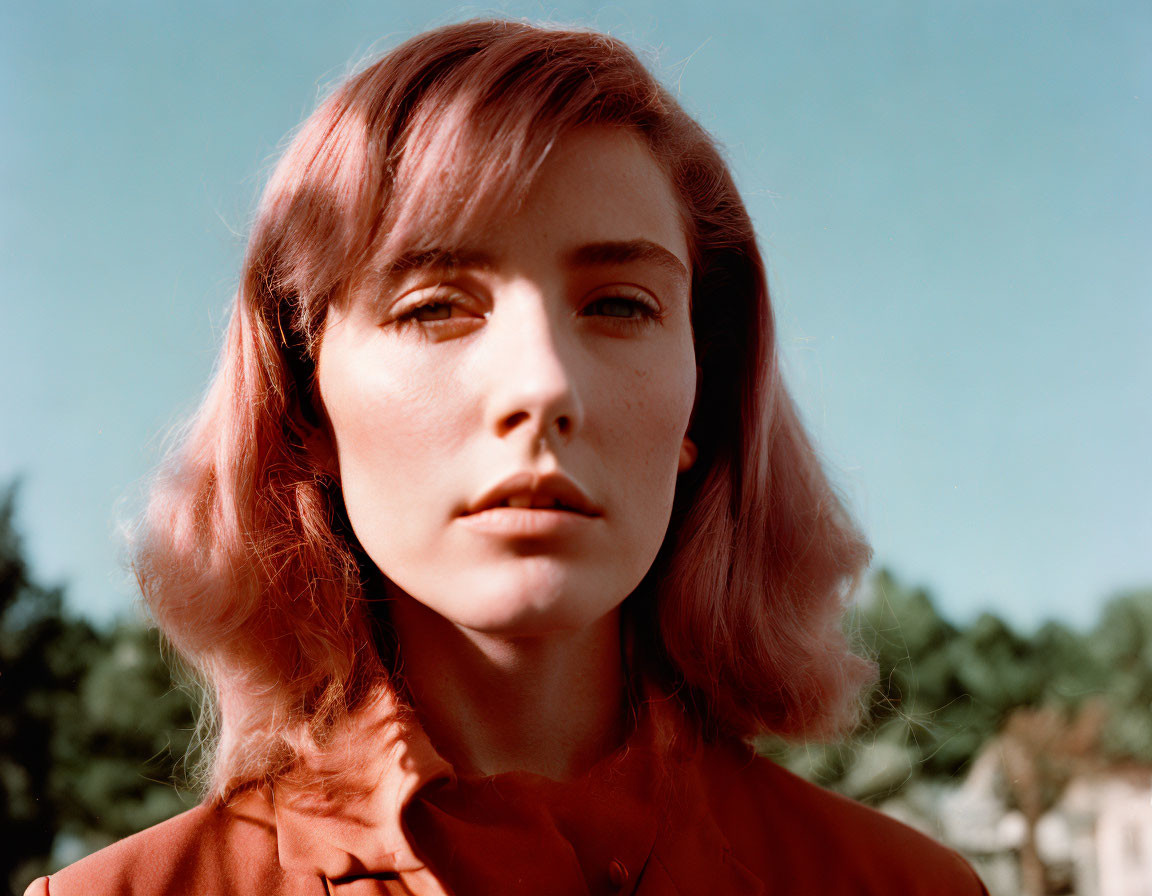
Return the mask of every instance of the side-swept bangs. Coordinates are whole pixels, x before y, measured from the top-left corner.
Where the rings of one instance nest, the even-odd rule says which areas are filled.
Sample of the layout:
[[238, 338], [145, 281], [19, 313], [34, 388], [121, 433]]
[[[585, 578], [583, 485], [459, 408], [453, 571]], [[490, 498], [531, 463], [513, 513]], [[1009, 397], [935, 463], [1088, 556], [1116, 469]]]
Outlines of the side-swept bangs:
[[654, 568], [625, 608], [650, 672], [677, 694], [704, 731], [749, 736], [768, 729], [784, 735], [827, 734], [850, 722], [867, 665], [849, 652], [839, 625], [844, 600], [867, 561], [868, 549], [827, 481], [780, 378], [765, 273], [748, 214], [715, 144], [622, 43], [604, 35], [499, 21], [462, 23], [420, 35], [346, 81], [304, 123], [269, 180], [252, 232], [233, 315], [212, 386], [180, 445], [159, 473], [135, 545], [135, 566], [147, 604], [162, 630], [204, 683], [208, 746], [207, 790], [218, 798], [247, 783], [274, 778], [387, 676], [392, 658], [378, 625], [381, 611], [365, 600], [371, 570], [344, 518], [340, 488], [309, 450], [308, 430], [320, 422], [311, 401], [315, 357], [329, 308], [416, 251], [467, 245], [468, 235], [519, 205], [551, 148], [567, 131], [587, 125], [627, 127], [643, 138], [678, 195], [692, 263], [692, 315], [700, 384], [691, 433], [700, 448], [699, 462], [679, 485], [672, 524]]
[[418, 36], [342, 85], [305, 123], [269, 183], [250, 247], [248, 268], [292, 304], [291, 328], [313, 352], [329, 302], [346, 299], [359, 276], [385, 275], [398, 259], [429, 247], [459, 246], [487, 223], [514, 210], [527, 193], [538, 170], [559, 136], [581, 125], [622, 126], [639, 133], [662, 164], [684, 155], [684, 142], [708, 142], [707, 136], [677, 106], [624, 44], [594, 32], [547, 30], [511, 22], [474, 22]]

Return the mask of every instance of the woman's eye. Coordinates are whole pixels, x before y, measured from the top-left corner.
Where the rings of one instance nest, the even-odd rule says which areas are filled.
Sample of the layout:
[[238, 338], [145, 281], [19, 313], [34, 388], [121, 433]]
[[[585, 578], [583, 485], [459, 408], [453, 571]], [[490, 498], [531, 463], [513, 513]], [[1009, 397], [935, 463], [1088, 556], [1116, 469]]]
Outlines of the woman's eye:
[[454, 306], [448, 302], [438, 301], [426, 303], [410, 310], [402, 315], [402, 319], [424, 322], [450, 319], [453, 315]]
[[585, 307], [582, 313], [587, 316], [600, 316], [628, 320], [638, 320], [658, 317], [658, 312], [647, 303], [641, 300], [618, 296], [612, 296], [595, 300]]
[[454, 296], [430, 298], [396, 314], [394, 320], [401, 325], [434, 325], [444, 322], [463, 322], [466, 318], [476, 317], [479, 312], [466, 303], [466, 298]]

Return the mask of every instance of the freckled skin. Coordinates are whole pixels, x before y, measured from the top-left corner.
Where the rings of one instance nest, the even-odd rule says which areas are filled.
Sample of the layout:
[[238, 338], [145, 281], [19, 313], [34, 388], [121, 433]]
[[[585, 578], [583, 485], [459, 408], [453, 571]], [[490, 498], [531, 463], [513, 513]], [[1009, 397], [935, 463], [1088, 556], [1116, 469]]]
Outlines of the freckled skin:
[[[360, 298], [330, 312], [318, 358], [319, 391], [331, 428], [344, 498], [354, 531], [373, 562], [403, 591], [457, 626], [487, 633], [513, 636], [582, 629], [615, 609], [650, 568], [667, 529], [678, 474], [695, 390], [695, 364], [689, 313], [689, 281], [648, 259], [579, 266], [571, 262], [571, 249], [590, 244], [646, 240], [666, 249], [688, 269], [688, 251], [672, 189], [640, 139], [624, 131], [590, 128], [566, 135], [552, 150], [520, 211], [476, 236], [473, 248], [496, 259], [491, 266], [412, 276], [402, 283], [386, 311]], [[523, 471], [565, 473], [604, 512], [582, 521], [562, 538], [512, 538], [478, 532], [461, 523], [463, 508], [509, 475]], [[637, 297], [659, 311], [658, 321], [624, 307], [613, 296]], [[421, 320], [396, 318], [428, 303], [439, 303]]]

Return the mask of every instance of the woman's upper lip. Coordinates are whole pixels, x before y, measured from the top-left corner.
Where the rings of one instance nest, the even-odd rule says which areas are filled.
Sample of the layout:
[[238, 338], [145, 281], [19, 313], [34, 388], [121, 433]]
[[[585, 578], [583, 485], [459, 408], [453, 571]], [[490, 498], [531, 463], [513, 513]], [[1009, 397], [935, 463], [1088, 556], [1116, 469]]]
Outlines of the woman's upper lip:
[[550, 500], [560, 504], [561, 508], [590, 516], [601, 516], [602, 512], [574, 481], [560, 473], [538, 474], [525, 470], [508, 477], [485, 492], [464, 510], [464, 515], [476, 513], [496, 507], [504, 506], [511, 497], [526, 497], [534, 501]]

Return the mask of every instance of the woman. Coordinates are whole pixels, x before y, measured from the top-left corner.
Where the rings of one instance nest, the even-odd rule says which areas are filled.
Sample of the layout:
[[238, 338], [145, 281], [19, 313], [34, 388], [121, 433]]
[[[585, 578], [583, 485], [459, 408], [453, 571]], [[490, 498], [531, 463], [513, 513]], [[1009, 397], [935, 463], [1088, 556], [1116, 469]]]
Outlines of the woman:
[[983, 893], [983, 887], [960, 857], [886, 818], [794, 778], [743, 746], [756, 733], [830, 736], [851, 722], [868, 665], [848, 651], [838, 620], [869, 551], [830, 489], [780, 379], [763, 267], [748, 216], [714, 144], [622, 45], [602, 35], [478, 21], [420, 35], [342, 85], [302, 127], [268, 185], [253, 232], [233, 318], [215, 381], [182, 446], [158, 481], [137, 549], [137, 573], [157, 624], [206, 684], [215, 730], [204, 805], [33, 884], [28, 893]]

